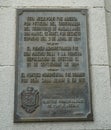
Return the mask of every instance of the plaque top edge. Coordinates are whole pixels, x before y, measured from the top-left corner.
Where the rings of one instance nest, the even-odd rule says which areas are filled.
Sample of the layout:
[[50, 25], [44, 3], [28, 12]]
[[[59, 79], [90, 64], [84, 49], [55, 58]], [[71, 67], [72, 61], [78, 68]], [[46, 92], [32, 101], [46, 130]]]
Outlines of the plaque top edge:
[[49, 11], [58, 12], [74, 12], [72, 11], [77, 12], [88, 12], [88, 9], [84, 8], [69, 8], [65, 7], [67, 8], [62, 7], [60, 8], [33, 8], [35, 9], [29, 8], [22, 8], [16, 9], [16, 11], [18, 15], [22, 13], [20, 12], [25, 12], [23, 11], [27, 12], [31, 12], [29, 11], [34, 12], [47, 11], [51, 12]]

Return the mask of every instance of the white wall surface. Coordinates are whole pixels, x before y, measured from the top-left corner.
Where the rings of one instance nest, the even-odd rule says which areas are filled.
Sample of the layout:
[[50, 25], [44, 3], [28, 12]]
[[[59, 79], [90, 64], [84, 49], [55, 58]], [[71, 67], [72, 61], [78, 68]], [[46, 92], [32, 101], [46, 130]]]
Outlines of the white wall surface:
[[[106, 22], [107, 23], [107, 41], [108, 41], [109, 65], [110, 66], [110, 77], [111, 77], [111, 0], [105, 0]], [[111, 79], [111, 78], [110, 79]]]
[[[104, 4], [104, 0], [0, 0], [0, 130], [90, 130], [94, 129], [95, 130], [99, 129], [106, 130], [108, 129], [111, 130], [111, 96], [110, 77], [110, 73], [109, 71], [110, 67], [108, 56], [107, 35], [106, 30], [105, 11]], [[87, 8], [89, 12], [88, 11], [89, 17], [89, 40], [90, 60], [91, 78], [93, 107], [94, 121], [90, 122], [63, 122], [59, 123], [55, 122], [39, 123], [13, 123], [14, 103], [14, 93], [15, 71], [15, 48], [16, 44], [15, 40], [16, 32], [16, 9], [18, 9], [19, 8]]]

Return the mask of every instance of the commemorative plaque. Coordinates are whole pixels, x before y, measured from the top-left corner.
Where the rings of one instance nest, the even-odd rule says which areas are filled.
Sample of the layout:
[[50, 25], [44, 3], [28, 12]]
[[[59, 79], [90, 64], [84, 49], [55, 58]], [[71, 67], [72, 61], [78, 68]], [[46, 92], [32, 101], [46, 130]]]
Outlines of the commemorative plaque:
[[88, 38], [87, 10], [85, 9], [30, 9], [18, 9], [17, 12], [17, 25], [16, 48], [16, 62], [15, 85], [15, 101], [14, 122], [22, 122], [45, 121], [89, 121], [93, 120], [92, 112], [91, 99], [91, 92], [89, 67]]

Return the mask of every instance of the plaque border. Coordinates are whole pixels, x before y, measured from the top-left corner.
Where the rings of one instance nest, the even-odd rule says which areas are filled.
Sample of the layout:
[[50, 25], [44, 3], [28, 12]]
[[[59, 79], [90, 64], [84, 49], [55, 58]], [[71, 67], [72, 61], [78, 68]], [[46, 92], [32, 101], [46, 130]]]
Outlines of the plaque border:
[[[52, 7], [47, 7], [49, 8], [22, 8], [16, 9], [16, 36], [15, 45], [16, 43], [15, 48], [15, 78], [14, 95], [14, 117], [13, 119], [14, 123], [24, 123], [45, 122], [76, 122], [91, 121], [95, 121], [93, 120], [93, 116], [92, 99], [92, 92], [91, 81], [90, 60], [90, 55], [89, 51], [90, 53], [89, 42], [89, 24], [88, 20], [89, 22], [88, 13], [88, 9], [84, 8], [71, 8], [63, 7], [59, 8], [61, 7], [56, 8]], [[74, 117], [38, 117], [38, 119], [21, 119], [17, 113], [17, 102], [18, 98], [17, 97], [18, 87], [17, 83], [18, 79], [18, 51], [19, 43], [18, 45], [19, 40], [18, 36], [19, 28], [19, 15], [21, 15], [24, 11], [27, 12], [42, 12], [40, 11], [45, 12], [45, 11], [49, 12], [47, 11], [51, 12], [49, 11], [56, 12], [80, 12], [84, 14], [82, 15], [86, 15], [86, 23], [87, 27], [86, 31], [87, 29], [86, 35], [87, 33], [87, 50], [88, 56], [87, 54], [88, 60], [88, 69], [89, 77], [90, 93], [89, 91], [90, 97], [90, 109], [91, 107], [90, 111], [92, 111], [87, 115], [86, 119], [84, 116], [83, 118], [81, 117], [78, 118]]]

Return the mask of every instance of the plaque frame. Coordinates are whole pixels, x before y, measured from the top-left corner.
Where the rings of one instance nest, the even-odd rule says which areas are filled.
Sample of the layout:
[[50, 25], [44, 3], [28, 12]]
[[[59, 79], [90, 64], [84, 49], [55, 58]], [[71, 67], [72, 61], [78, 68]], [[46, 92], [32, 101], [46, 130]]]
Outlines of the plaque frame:
[[[47, 7], [49, 8], [37, 8], [39, 9], [35, 8], [34, 9], [30, 8], [24, 8], [16, 9], [16, 38], [15, 55], [15, 81], [14, 98], [14, 123], [24, 123], [41, 122], [74, 122], [89, 121], [93, 121], [93, 116], [92, 99], [92, 92], [91, 79], [90, 62], [90, 55], [89, 51], [90, 53], [89, 44], [89, 30], [88, 13], [88, 9], [84, 8], [75, 8], [77, 9], [70, 8], [66, 8], [62, 7], [57, 8], [51, 7], [52, 8]], [[19, 43], [18, 45], [19, 40], [18, 36], [19, 30], [19, 15], [21, 15], [24, 11], [27, 12], [34, 12], [38, 11], [37, 12], [41, 11], [44, 12], [46, 11], [49, 12], [47, 11], [51, 12], [49, 11], [56, 12], [76, 12], [80, 11], [84, 14], [82, 15], [86, 15], [86, 19], [87, 31], [87, 44], [88, 60], [88, 68], [89, 76], [90, 92], [90, 104], [91, 108], [90, 111], [92, 111], [88, 114], [87, 118], [83, 118], [67, 117], [41, 117], [37, 119], [21, 119], [21, 116], [20, 118], [18, 114], [17, 116], [17, 96], [18, 84], [17, 86], [18, 74], [17, 76], [18, 72], [18, 51]]]

